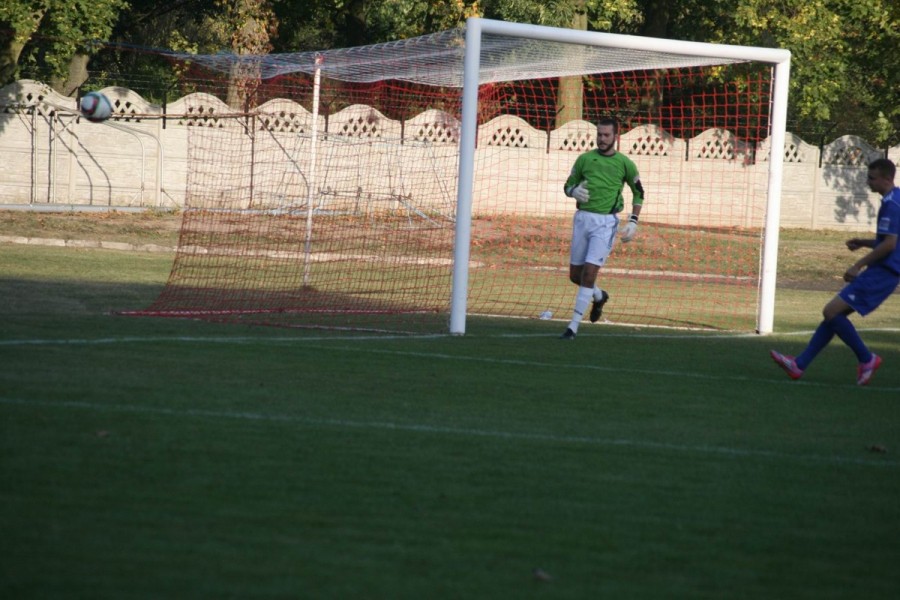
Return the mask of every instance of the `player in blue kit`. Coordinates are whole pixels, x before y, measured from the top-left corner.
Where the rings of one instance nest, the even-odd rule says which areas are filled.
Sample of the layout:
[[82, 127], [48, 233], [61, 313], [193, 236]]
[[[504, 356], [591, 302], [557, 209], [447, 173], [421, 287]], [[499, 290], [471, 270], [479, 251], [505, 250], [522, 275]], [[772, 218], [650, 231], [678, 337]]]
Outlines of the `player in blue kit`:
[[794, 380], [799, 379], [817, 355], [836, 335], [853, 350], [858, 360], [857, 385], [867, 385], [882, 362], [882, 358], [871, 352], [863, 342], [848, 316], [854, 312], [864, 316], [878, 308], [894, 291], [900, 283], [900, 246], [897, 242], [900, 231], [900, 189], [894, 185], [896, 165], [884, 157], [869, 163], [867, 181], [871, 190], [883, 196], [878, 213], [875, 239], [853, 238], [845, 243], [852, 252], [862, 247], [872, 249], [845, 271], [843, 278], [848, 284], [823, 308], [824, 319], [815, 331], [806, 348], [796, 358], [771, 350], [770, 357]]
[[624, 209], [623, 189], [626, 184], [632, 192], [632, 212], [621, 233], [622, 242], [628, 242], [634, 238], [644, 198], [644, 192], [635, 162], [615, 149], [618, 121], [609, 117], [597, 121], [597, 149], [581, 154], [576, 160], [564, 187], [565, 194], [575, 199], [577, 209], [573, 219], [569, 280], [579, 286], [572, 318], [561, 339], [571, 340], [576, 337], [579, 325], [587, 308], [591, 306], [589, 318], [592, 323], [598, 321], [604, 305], [609, 298], [609, 294], [595, 285], [598, 274], [612, 250], [619, 227], [618, 213]]

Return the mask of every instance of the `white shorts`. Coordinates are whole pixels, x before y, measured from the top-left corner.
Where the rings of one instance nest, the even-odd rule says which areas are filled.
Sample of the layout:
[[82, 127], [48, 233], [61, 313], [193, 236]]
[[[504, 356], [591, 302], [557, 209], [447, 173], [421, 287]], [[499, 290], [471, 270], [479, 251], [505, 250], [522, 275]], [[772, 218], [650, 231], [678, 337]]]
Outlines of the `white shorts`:
[[619, 223], [618, 215], [614, 214], [600, 214], [578, 210], [574, 213], [570, 260], [571, 265], [582, 265], [588, 263], [600, 266], [604, 265], [614, 245]]

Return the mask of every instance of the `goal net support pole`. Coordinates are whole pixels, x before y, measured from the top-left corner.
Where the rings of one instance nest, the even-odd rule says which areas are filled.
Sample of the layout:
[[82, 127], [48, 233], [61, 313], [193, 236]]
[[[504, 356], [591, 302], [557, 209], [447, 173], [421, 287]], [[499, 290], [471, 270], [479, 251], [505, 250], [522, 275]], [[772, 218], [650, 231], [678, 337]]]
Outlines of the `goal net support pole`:
[[310, 278], [311, 261], [312, 227], [314, 204], [317, 200], [315, 191], [317, 187], [316, 170], [318, 142], [319, 109], [321, 82], [321, 67], [322, 57], [317, 55], [313, 83], [312, 123], [309, 176], [307, 199], [306, 224], [304, 247], [305, 258], [303, 284], [308, 285]]
[[450, 314], [450, 333], [456, 335], [465, 334], [472, 207], [474, 160], [477, 126], [478, 89], [480, 81], [480, 60], [482, 35], [489, 34], [562, 43], [721, 59], [726, 61], [755, 61], [774, 65], [774, 86], [772, 106], [770, 168], [768, 175], [766, 213], [759, 304], [757, 316], [757, 332], [761, 334], [771, 333], [773, 324], [781, 192], [789, 74], [791, 54], [788, 50], [703, 43], [584, 31], [514, 23], [478, 18], [469, 18], [466, 23], [466, 45], [464, 59], [463, 91], [456, 226]]

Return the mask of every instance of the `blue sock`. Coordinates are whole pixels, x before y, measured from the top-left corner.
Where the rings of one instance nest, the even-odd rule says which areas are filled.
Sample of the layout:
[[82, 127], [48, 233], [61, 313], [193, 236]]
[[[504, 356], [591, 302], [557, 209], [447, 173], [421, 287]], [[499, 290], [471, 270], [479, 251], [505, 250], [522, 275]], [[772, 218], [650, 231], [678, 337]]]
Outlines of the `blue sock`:
[[872, 354], [860, 337], [857, 331], [852, 323], [846, 315], [841, 314], [831, 320], [831, 328], [834, 332], [847, 346], [851, 348], [856, 355], [859, 362], [863, 363], [868, 362], [872, 359]]
[[799, 355], [795, 359], [797, 365], [801, 370], [805, 370], [821, 350], [829, 344], [835, 333], [831, 326], [831, 322], [823, 320], [818, 326], [804, 351]]

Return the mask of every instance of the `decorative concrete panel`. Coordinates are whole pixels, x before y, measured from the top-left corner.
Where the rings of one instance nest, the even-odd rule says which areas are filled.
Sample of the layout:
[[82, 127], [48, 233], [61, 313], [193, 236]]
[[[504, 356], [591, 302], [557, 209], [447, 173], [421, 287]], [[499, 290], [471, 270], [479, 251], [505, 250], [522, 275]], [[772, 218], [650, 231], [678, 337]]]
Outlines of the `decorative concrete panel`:
[[400, 122], [388, 118], [375, 108], [366, 105], [357, 104], [348, 107], [330, 116], [327, 124], [328, 134], [363, 139], [399, 139], [401, 134], [401, 127]]
[[[134, 91], [117, 87], [102, 90], [114, 104], [115, 118], [96, 124], [80, 118], [75, 98], [63, 97], [41, 82], [23, 79], [0, 89], [0, 204], [179, 208], [191, 200], [207, 206], [293, 210], [313, 202], [317, 209], [378, 211], [384, 208], [401, 209], [439, 219], [452, 219], [455, 213], [460, 123], [453, 115], [431, 108], [400, 123], [365, 105], [353, 105], [319, 121], [319, 146], [311, 153], [312, 115], [307, 108], [289, 99], [274, 99], [257, 108], [256, 134], [247, 134], [247, 115], [238, 114], [218, 97], [201, 93], [190, 94], [163, 107], [149, 103]], [[770, 139], [753, 146], [726, 130], [711, 129], [687, 141], [651, 124], [620, 132], [619, 149], [637, 163], [648, 196], [642, 220], [688, 226], [760, 226], [766, 209]], [[572, 121], [549, 133], [534, 128], [518, 116], [502, 115], [481, 124], [477, 133], [473, 209], [478, 214], [510, 212], [539, 215], [570, 215], [575, 205], [561, 190], [577, 154], [596, 148], [596, 125], [585, 120]], [[866, 165], [886, 152], [855, 136], [843, 136], [820, 149], [789, 132], [785, 135], [781, 211], [782, 226], [871, 231], [879, 200], [865, 185]], [[215, 183], [187, 198], [188, 169], [196, 176]], [[218, 158], [189, 165], [188, 152], [200, 157], [199, 144]], [[893, 162], [900, 162], [900, 145], [886, 150]], [[627, 211], [631, 193], [626, 190]]]
[[509, 148], [546, 150], [548, 141], [545, 133], [532, 127], [525, 120], [513, 115], [501, 115], [480, 126], [478, 132], [478, 147], [491, 146]]
[[430, 142], [438, 144], [458, 144], [460, 132], [460, 122], [454, 117], [446, 112], [434, 109], [430, 109], [404, 122], [404, 139]]
[[597, 129], [596, 125], [587, 121], [579, 120], [575, 120], [567, 123], [550, 133], [550, 138], [549, 147], [551, 151], [564, 151], [580, 153], [587, 152], [596, 148]]
[[267, 102], [256, 110], [258, 127], [265, 130], [283, 133], [311, 134], [314, 128], [324, 134], [325, 119], [322, 115], [318, 116], [318, 127], [313, 127], [313, 114], [301, 105], [289, 99], [275, 99]]

